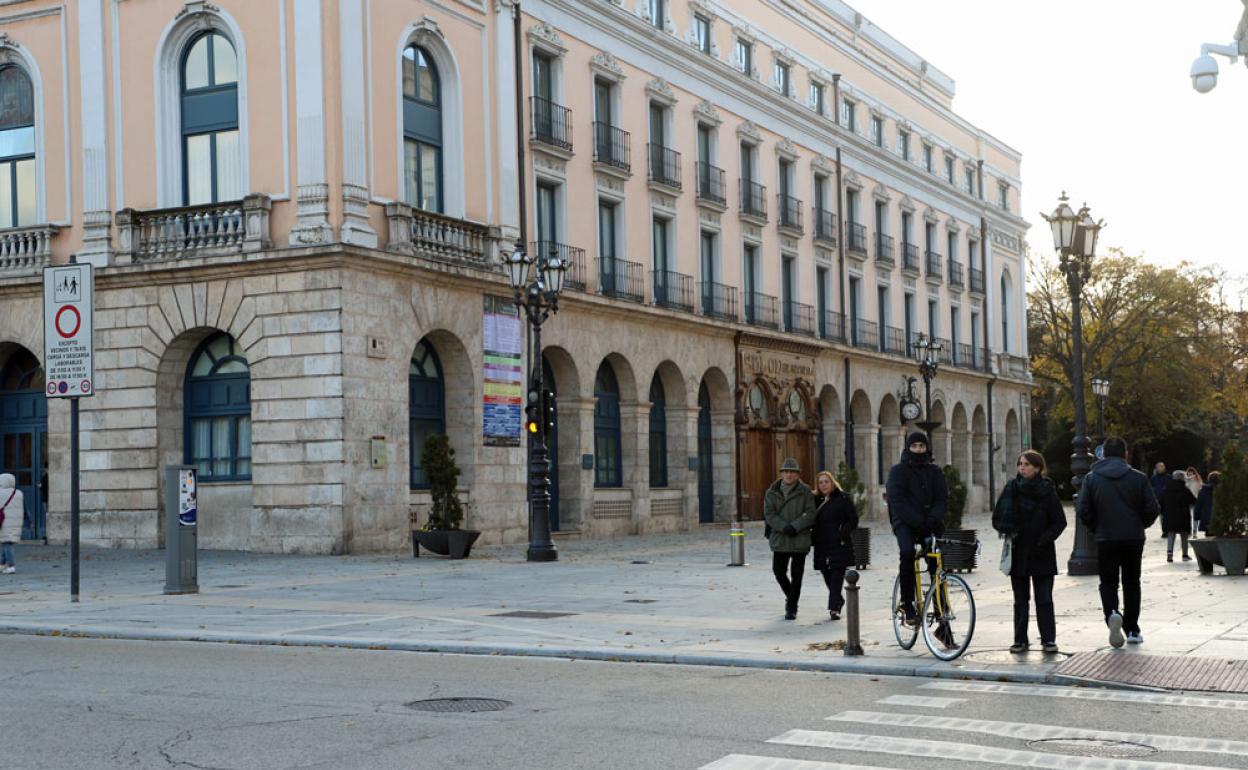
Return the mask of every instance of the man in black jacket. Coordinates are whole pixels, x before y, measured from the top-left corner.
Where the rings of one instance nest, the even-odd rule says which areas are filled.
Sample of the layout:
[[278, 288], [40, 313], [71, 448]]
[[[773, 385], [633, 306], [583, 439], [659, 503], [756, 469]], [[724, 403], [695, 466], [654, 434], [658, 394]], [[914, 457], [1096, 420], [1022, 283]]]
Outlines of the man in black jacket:
[[[1143, 643], [1139, 625], [1141, 598], [1140, 573], [1146, 529], [1156, 521], [1161, 509], [1147, 477], [1126, 463], [1127, 446], [1122, 438], [1112, 437], [1105, 440], [1103, 447], [1104, 459], [1096, 463], [1083, 481], [1076, 505], [1078, 518], [1095, 534], [1097, 544], [1101, 602], [1110, 632], [1109, 641], [1112, 646], [1121, 647], [1125, 641], [1135, 644]], [[1121, 574], [1123, 612], [1119, 613], [1118, 589]]]
[[933, 461], [927, 437], [922, 431], [914, 431], [907, 436], [907, 449], [902, 453], [900, 461], [890, 469], [886, 486], [887, 500], [890, 522], [898, 543], [900, 560], [899, 569], [901, 601], [909, 624], [917, 623], [918, 615], [915, 605], [914, 565], [915, 545], [930, 535], [941, 535], [944, 530], [944, 517], [947, 509], [948, 491], [943, 472]]

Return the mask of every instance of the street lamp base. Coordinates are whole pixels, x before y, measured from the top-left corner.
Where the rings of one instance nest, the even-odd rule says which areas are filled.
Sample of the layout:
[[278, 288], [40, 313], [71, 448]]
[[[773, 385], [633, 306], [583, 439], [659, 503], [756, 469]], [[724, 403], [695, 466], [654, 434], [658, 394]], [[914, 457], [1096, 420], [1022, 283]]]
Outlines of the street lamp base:
[[1067, 574], [1071, 576], [1087, 576], [1099, 574], [1098, 562], [1095, 556], [1072, 556], [1068, 561], [1067, 570]]
[[526, 559], [530, 562], [550, 562], [558, 560], [558, 554], [557, 550], [553, 544], [546, 546], [531, 546], [527, 551]]

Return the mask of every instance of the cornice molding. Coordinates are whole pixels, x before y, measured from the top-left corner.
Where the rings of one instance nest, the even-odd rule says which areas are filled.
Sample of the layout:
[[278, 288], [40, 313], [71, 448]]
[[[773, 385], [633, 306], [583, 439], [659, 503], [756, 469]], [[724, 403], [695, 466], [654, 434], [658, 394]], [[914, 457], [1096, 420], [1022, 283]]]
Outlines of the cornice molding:
[[670, 107], [674, 105], [678, 100], [675, 93], [665, 79], [658, 77], [647, 82], [645, 89], [651, 100], [660, 102]]
[[696, 104], [693, 109], [695, 120], [699, 122], [711, 124], [715, 126], [721, 125], [723, 121], [722, 117], [716, 107], [708, 99], [703, 99]]
[[529, 28], [527, 35], [530, 43], [558, 56], [562, 56], [567, 53], [567, 48], [563, 40], [556, 30], [547, 22], [542, 22]]
[[596, 53], [590, 60], [590, 67], [597, 74], [614, 82], [622, 82], [627, 76], [619, 62], [613, 54], [607, 51]]

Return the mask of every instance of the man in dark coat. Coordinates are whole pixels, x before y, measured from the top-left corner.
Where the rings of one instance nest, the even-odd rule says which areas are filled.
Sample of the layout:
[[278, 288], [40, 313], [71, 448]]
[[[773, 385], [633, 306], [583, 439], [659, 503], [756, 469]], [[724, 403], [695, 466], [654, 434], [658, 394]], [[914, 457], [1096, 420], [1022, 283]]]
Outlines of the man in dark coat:
[[806, 557], [811, 548], [811, 530], [817, 518], [813, 491], [799, 479], [800, 468], [795, 458], [787, 458], [782, 465], [779, 479], [768, 488], [764, 498], [764, 519], [770, 527], [769, 544], [773, 552], [773, 573], [786, 598], [785, 620], [794, 620], [797, 614]]
[[[1145, 530], [1155, 522], [1160, 512], [1159, 504], [1148, 478], [1126, 463], [1127, 446], [1123, 439], [1111, 436], [1103, 444], [1104, 459], [1096, 463], [1083, 481], [1076, 505], [1077, 517], [1096, 535], [1101, 599], [1111, 646], [1122, 647], [1124, 629], [1127, 642], [1138, 644], [1143, 641], [1139, 626], [1141, 596], [1140, 577]], [[1118, 588], [1121, 575], [1123, 611], [1119, 613]]]
[[1165, 462], [1158, 461], [1155, 465], [1153, 474], [1148, 478], [1155, 497], [1160, 501], [1164, 493], [1167, 483], [1171, 478], [1169, 473], [1167, 473]]
[[915, 599], [914, 569], [915, 545], [930, 535], [941, 535], [944, 530], [944, 517], [947, 509], [948, 491], [944, 474], [933, 461], [926, 434], [921, 431], [912, 431], [907, 438], [907, 446], [898, 462], [889, 471], [886, 488], [890, 522], [898, 544], [899, 558], [900, 595], [907, 622], [912, 624], [918, 621]]
[[1176, 535], [1181, 537], [1183, 561], [1191, 561], [1188, 545], [1188, 539], [1191, 526], [1191, 506], [1197, 501], [1187, 486], [1186, 475], [1183, 471], [1175, 471], [1169, 480], [1159, 500], [1161, 508], [1162, 528], [1167, 540], [1167, 562], [1173, 562]]

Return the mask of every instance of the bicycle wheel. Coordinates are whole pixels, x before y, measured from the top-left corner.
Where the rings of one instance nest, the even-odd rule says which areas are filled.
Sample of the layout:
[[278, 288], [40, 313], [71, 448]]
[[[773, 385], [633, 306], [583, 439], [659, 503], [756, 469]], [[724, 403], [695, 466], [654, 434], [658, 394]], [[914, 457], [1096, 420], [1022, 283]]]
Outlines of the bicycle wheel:
[[942, 660], [951, 661], [961, 656], [969, 646], [974, 632], [976, 616], [974, 600], [969, 585], [958, 575], [944, 574], [928, 590], [925, 596], [921, 621], [925, 643], [934, 656]]
[[892, 620], [895, 636], [901, 648], [907, 650], [911, 649], [917, 641], [918, 631], [917, 625], [906, 625], [905, 620], [905, 614], [902, 606], [900, 592], [900, 575], [895, 580], [892, 595]]

